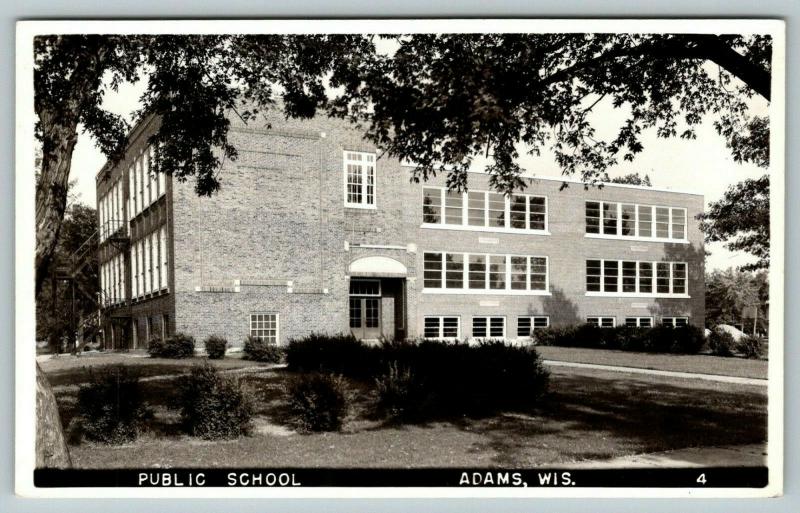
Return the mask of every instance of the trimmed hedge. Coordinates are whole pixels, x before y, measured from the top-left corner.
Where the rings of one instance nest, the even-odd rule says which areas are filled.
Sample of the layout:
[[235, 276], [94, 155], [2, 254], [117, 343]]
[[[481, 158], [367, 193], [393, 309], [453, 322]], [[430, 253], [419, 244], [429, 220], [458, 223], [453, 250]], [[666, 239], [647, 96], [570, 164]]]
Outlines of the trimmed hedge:
[[302, 339], [290, 340], [287, 351], [287, 362], [290, 370], [329, 372], [376, 383], [379, 395], [379, 406], [386, 411], [402, 412], [402, 416], [428, 418], [438, 415], [484, 414], [503, 409], [526, 409], [536, 404], [547, 389], [549, 376], [534, 348], [509, 345], [501, 341], [488, 340], [475, 345], [434, 341], [390, 342], [371, 347], [348, 335], [329, 336], [313, 335]]
[[592, 348], [643, 352], [664, 353], [697, 354], [705, 343], [702, 330], [693, 326], [678, 327], [658, 326], [651, 328], [622, 327], [608, 328], [600, 328], [587, 324], [576, 326], [538, 329], [533, 332], [533, 337], [537, 345]]
[[223, 337], [212, 335], [205, 340], [204, 344], [207, 355], [209, 359], [220, 359], [224, 358], [227, 344], [227, 340]]
[[747, 358], [756, 359], [761, 357], [763, 350], [763, 345], [761, 339], [752, 335], [744, 335], [736, 344], [737, 351]]
[[247, 360], [259, 361], [260, 362], [279, 363], [283, 357], [283, 350], [275, 344], [271, 344], [259, 338], [251, 336], [247, 336], [244, 343], [243, 350], [243, 358]]
[[141, 389], [138, 376], [131, 373], [123, 364], [99, 370], [89, 370], [89, 383], [81, 386], [78, 392], [77, 403], [77, 414], [73, 424], [79, 432], [77, 438], [82, 434], [87, 440], [108, 444], [120, 444], [134, 441], [143, 430], [145, 422], [152, 417], [152, 413], [146, 406]]
[[253, 402], [249, 394], [243, 389], [239, 380], [233, 377], [221, 375], [213, 366], [206, 362], [192, 368], [190, 374], [182, 378], [179, 385], [178, 405], [181, 411], [182, 426], [188, 434], [210, 440], [235, 438], [248, 435], [251, 431], [254, 411]]
[[195, 344], [195, 340], [192, 336], [181, 333], [177, 333], [163, 341], [160, 339], [152, 339], [148, 345], [148, 352], [151, 357], [155, 357], [177, 359], [188, 358], [194, 356]]

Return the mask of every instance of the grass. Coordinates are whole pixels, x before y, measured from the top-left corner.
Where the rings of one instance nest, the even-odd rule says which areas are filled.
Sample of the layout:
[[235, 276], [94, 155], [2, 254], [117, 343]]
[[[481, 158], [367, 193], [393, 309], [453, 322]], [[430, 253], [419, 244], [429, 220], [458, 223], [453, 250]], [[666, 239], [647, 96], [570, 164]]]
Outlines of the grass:
[[731, 376], [761, 379], [767, 379], [768, 362], [764, 360], [752, 360], [741, 358], [730, 358], [707, 355], [688, 355], [644, 353], [614, 350], [544, 346], [537, 346], [537, 350], [543, 359], [569, 362], [634, 367], [659, 370]]
[[[744, 444], [763, 444], [766, 439], [766, 391], [761, 387], [573, 368], [552, 368], [551, 392], [539, 407], [523, 414], [501, 414], [483, 419], [455, 418], [447, 421], [413, 425], [394, 425], [372, 415], [373, 394], [364, 384], [349, 382], [355, 405], [342, 433], [296, 434], [289, 428], [282, 386], [289, 374], [288, 370], [265, 367], [241, 374], [243, 380], [257, 395], [256, 429], [252, 436], [231, 441], [207, 442], [179, 433], [177, 413], [168, 407], [176, 385], [172, 379], [150, 380], [142, 383], [156, 413], [147, 434], [132, 444], [114, 447], [89, 444], [71, 446], [72, 462], [80, 468], [131, 467], [260, 467], [275, 466], [298, 467], [457, 467], [531, 467], [601, 459], [691, 447], [711, 447]], [[74, 412], [75, 386], [56, 389], [63, 424], [68, 427]], [[71, 372], [63, 366], [55, 372], [63, 381], [77, 384], [85, 374], [78, 366]], [[153, 359], [128, 359], [134, 361], [143, 360], [170, 372], [198, 361], [171, 362], [172, 369]]]

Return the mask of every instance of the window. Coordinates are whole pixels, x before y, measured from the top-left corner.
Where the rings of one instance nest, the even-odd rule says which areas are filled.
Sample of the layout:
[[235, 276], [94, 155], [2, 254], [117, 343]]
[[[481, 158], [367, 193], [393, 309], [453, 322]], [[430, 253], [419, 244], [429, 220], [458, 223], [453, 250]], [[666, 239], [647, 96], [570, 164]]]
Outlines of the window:
[[549, 317], [545, 316], [520, 316], [517, 321], [517, 337], [530, 337], [533, 331], [549, 327]]
[[548, 288], [548, 262], [546, 257], [514, 255], [496, 255], [461, 253], [427, 253], [423, 253], [423, 280], [425, 289], [441, 290], [442, 288], [458, 292], [497, 291], [511, 291], [523, 293], [530, 291], [539, 291], [546, 292]]
[[594, 326], [601, 328], [611, 328], [615, 327], [615, 317], [606, 317], [598, 316], [596, 317], [587, 317], [587, 323]]
[[[165, 175], [162, 171], [157, 174], [158, 187], [159, 193], [159, 197], [165, 194], [166, 190], [165, 181]], [[155, 161], [155, 152], [153, 147], [152, 146], [148, 148], [150, 155], [151, 169], [155, 167], [154, 165]]]
[[168, 274], [168, 253], [167, 238], [166, 227], [165, 225], [160, 228], [161, 261], [161, 271], [160, 275], [161, 281], [161, 289], [167, 289], [168, 287], [167, 272]]
[[505, 317], [473, 317], [472, 322], [472, 336], [475, 338], [505, 338]]
[[139, 296], [139, 287], [138, 264], [137, 254], [138, 252], [138, 244], [131, 245], [131, 265], [132, 269], [131, 273], [132, 279], [132, 297], [135, 298]]
[[687, 212], [685, 208], [630, 204], [621, 204], [614, 202], [592, 201], [586, 201], [585, 206], [586, 234], [628, 238], [661, 239], [686, 241], [686, 234]]
[[144, 250], [144, 293], [148, 293], [152, 290], [151, 257], [151, 253], [150, 238], [146, 236], [143, 240], [144, 244], [143, 246]]
[[470, 227], [477, 230], [490, 231], [544, 231], [547, 227], [547, 202], [545, 197], [517, 194], [507, 198], [502, 194], [494, 192], [472, 190], [464, 193], [457, 192], [435, 187], [424, 187], [423, 192], [423, 225], [434, 225]]
[[423, 223], [435, 224], [440, 223], [441, 219], [442, 195], [442, 190], [435, 188], [423, 188]]
[[687, 294], [686, 280], [687, 266], [686, 262], [648, 262], [605, 260], [586, 260], [586, 293], [620, 293], [624, 295], [637, 295], [641, 294], [652, 295], [654, 290], [657, 295], [683, 295]]
[[423, 260], [423, 276], [424, 288], [428, 288], [441, 289], [443, 284], [442, 281], [442, 272], [443, 268], [442, 263], [442, 253], [424, 253]]
[[652, 321], [652, 317], [627, 317], [625, 320], [625, 326], [628, 327], [651, 328], [653, 325]]
[[171, 335], [170, 330], [169, 315], [167, 314], [162, 314], [162, 332], [165, 338]]
[[254, 337], [270, 344], [278, 344], [278, 333], [279, 325], [278, 314], [274, 313], [260, 313], [258, 314], [251, 314], [250, 319], [250, 336]]
[[350, 207], [371, 208], [375, 208], [375, 153], [369, 153], [345, 151], [344, 154], [344, 163], [346, 194], [345, 205]]
[[349, 295], [354, 296], [381, 296], [380, 284], [380, 280], [373, 280], [351, 279], [349, 289]]
[[424, 318], [424, 338], [435, 339], [456, 339], [460, 338], [460, 318], [455, 316], [451, 317], [439, 316], [429, 316]]
[[684, 327], [688, 325], [688, 317], [662, 317], [662, 322], [661, 320], [662, 325], [666, 326], [677, 327]]

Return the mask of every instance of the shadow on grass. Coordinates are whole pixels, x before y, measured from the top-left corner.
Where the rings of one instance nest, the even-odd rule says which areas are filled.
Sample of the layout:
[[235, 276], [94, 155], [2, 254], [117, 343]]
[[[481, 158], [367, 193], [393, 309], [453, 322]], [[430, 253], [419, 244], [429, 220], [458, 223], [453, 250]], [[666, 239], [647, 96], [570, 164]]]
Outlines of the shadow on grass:
[[765, 442], [767, 429], [766, 397], [763, 393], [742, 391], [736, 392], [691, 388], [634, 380], [628, 377], [615, 380], [583, 376], [559, 376], [552, 384], [550, 393], [537, 408], [524, 415], [506, 415], [489, 423], [473, 425], [469, 428], [486, 436], [489, 442], [475, 450], [493, 449], [496, 453], [496, 463], [502, 465], [518, 461], [519, 452], [531, 446], [531, 437], [557, 432], [563, 456], [584, 459], [600, 459], [614, 456], [616, 451], [590, 448], [592, 439], [615, 440], [640, 452], [654, 452], [687, 447], [707, 447]]

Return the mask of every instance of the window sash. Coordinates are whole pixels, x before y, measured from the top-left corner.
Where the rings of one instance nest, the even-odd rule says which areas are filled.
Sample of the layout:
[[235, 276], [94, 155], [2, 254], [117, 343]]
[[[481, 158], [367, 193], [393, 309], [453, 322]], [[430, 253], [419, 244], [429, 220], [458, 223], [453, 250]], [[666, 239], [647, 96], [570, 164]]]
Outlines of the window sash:
[[465, 192], [450, 191], [446, 188], [432, 187], [423, 187], [423, 224], [430, 225], [457, 226], [503, 230], [524, 231], [547, 231], [547, 197], [519, 193], [506, 198], [503, 194], [487, 191], [472, 190]]
[[640, 238], [654, 240], [676, 240], [683, 241], [687, 240], [687, 209], [683, 207], [672, 207], [589, 200], [585, 202], [585, 233], [591, 235], [604, 235], [613, 237], [632, 238]]
[[445, 340], [450, 339], [456, 339], [460, 338], [460, 317], [454, 316], [425, 316], [423, 320], [423, 332], [424, 338]]
[[423, 252], [423, 288], [430, 290], [474, 291], [545, 292], [549, 289], [549, 266], [547, 257], [522, 255], [507, 255], [467, 253]]
[[662, 317], [661, 322], [662, 326], [663, 325], [675, 327], [681, 327], [688, 326], [688, 316], [673, 316], [671, 317]]
[[345, 151], [343, 155], [345, 188], [345, 203], [347, 206], [370, 207], [375, 207], [375, 189], [376, 185], [375, 170], [375, 154], [365, 152]]
[[625, 327], [653, 328], [653, 318], [645, 316], [646, 317], [625, 317]]
[[629, 294], [642, 294], [662, 296], [684, 295], [688, 294], [687, 262], [679, 262], [619, 261], [621, 260], [590, 259], [586, 261], [586, 293], [604, 293], [624, 295]]
[[267, 343], [277, 345], [279, 337], [279, 315], [276, 313], [259, 313], [250, 315], [250, 335]]
[[501, 316], [477, 316], [472, 318], [472, 334], [473, 338], [505, 338], [505, 317]]
[[616, 318], [609, 316], [591, 316], [587, 318], [587, 323], [595, 326], [599, 328], [611, 328], [615, 327], [616, 323]]
[[549, 327], [549, 316], [521, 316], [517, 318], [517, 337], [530, 337], [533, 332], [537, 329], [541, 329]]

